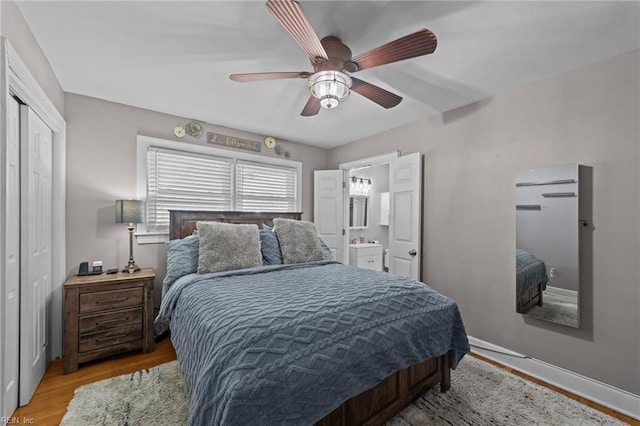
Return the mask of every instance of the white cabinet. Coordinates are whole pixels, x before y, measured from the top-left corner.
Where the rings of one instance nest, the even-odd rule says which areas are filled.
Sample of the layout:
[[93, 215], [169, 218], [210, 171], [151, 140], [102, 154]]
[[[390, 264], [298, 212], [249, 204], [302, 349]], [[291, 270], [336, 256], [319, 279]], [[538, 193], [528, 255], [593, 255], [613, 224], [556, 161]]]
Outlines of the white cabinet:
[[366, 243], [364, 244], [349, 244], [349, 264], [356, 267], [375, 270], [382, 271], [383, 249], [381, 244]]
[[380, 226], [389, 226], [389, 219], [390, 203], [389, 192], [380, 192]]

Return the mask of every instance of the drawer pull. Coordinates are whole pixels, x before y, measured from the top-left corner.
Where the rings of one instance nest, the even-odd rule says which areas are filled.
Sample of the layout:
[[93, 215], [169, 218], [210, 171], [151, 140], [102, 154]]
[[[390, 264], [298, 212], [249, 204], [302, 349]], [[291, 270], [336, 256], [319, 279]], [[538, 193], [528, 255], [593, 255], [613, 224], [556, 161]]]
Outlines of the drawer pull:
[[129, 297], [117, 297], [115, 298], [99, 300], [96, 301], [96, 304], [111, 303], [116, 303], [123, 302], [129, 300]]
[[96, 324], [97, 327], [107, 325], [123, 322], [125, 322], [129, 320], [129, 317], [123, 317], [125, 318], [120, 318], [104, 321], [97, 321]]
[[101, 342], [106, 340], [110, 340], [116, 338], [120, 338], [125, 337], [129, 334], [127, 333], [123, 333], [121, 334], [115, 335], [111, 335], [106, 337], [100, 338], [95, 339], [96, 342]]

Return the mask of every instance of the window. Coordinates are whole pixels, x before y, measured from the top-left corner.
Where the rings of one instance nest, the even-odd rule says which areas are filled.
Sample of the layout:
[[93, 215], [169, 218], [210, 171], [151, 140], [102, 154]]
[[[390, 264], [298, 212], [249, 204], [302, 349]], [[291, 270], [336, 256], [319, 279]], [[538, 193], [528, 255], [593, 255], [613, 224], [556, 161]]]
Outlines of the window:
[[204, 155], [189, 152], [173, 151], [150, 146], [147, 150], [147, 193], [146, 214], [147, 232], [169, 232], [169, 209], [232, 210], [232, 175], [233, 165], [231, 159]]
[[136, 234], [139, 243], [166, 242], [169, 229], [169, 209], [269, 211], [300, 211], [301, 201], [301, 162], [278, 159], [202, 146], [163, 140], [138, 135], [138, 197], [146, 201], [146, 224], [140, 226]]
[[238, 210], [257, 211], [296, 211], [297, 193], [297, 173], [296, 169], [240, 160], [237, 164], [236, 183], [236, 205]]

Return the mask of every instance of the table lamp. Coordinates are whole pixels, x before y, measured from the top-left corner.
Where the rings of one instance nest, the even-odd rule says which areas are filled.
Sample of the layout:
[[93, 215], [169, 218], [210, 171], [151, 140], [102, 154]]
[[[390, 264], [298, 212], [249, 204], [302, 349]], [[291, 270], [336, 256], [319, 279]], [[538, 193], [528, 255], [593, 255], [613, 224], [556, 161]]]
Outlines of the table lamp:
[[133, 231], [136, 223], [142, 223], [144, 220], [144, 202], [137, 200], [116, 200], [116, 223], [127, 223], [129, 232], [129, 260], [123, 272], [128, 271], [130, 274], [141, 269], [137, 266], [134, 260], [133, 253]]

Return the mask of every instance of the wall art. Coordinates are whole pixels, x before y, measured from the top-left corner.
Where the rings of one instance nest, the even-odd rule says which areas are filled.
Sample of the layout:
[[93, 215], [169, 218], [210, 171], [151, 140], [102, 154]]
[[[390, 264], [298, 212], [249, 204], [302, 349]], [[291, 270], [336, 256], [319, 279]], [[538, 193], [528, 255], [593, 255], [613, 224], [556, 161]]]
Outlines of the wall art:
[[211, 132], [207, 132], [207, 143], [230, 147], [254, 151], [261, 152], [262, 143], [244, 139], [218, 134]]

